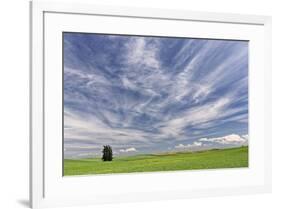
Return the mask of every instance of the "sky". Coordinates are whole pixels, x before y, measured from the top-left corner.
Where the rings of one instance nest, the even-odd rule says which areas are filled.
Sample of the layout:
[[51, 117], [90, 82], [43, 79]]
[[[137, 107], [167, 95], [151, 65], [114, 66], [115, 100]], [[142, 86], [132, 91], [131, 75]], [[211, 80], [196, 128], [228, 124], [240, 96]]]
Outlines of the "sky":
[[114, 156], [177, 151], [234, 147], [248, 144], [248, 41], [219, 40], [165, 37], [153, 37], [99, 34], [75, 33], [64, 33], [64, 154], [64, 158], [100, 157], [103, 144], [112, 146]]

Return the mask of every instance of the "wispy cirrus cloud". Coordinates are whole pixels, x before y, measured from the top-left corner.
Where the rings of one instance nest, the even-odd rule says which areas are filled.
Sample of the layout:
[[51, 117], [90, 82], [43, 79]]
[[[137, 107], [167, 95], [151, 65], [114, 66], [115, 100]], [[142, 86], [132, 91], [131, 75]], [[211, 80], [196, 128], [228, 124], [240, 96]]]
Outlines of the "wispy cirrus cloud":
[[[169, 38], [127, 36], [113, 36], [92, 34], [64, 33], [64, 125], [66, 156], [71, 157], [76, 156], [80, 153], [99, 153], [103, 144], [111, 144], [114, 150], [125, 150], [129, 148], [134, 148], [140, 152], [151, 152], [164, 151], [171, 147], [183, 145], [192, 148], [205, 143], [197, 141], [202, 138], [217, 138], [234, 133], [239, 136], [248, 134], [248, 42], [239, 41]], [[208, 144], [216, 144], [218, 140], [209, 141]]]

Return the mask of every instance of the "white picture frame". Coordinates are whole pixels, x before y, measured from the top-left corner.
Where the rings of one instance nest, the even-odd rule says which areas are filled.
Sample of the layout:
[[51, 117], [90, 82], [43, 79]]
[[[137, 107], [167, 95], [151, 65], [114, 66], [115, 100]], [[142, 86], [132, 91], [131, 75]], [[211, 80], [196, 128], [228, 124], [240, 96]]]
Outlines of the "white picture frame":
[[[83, 4], [73, 4], [35, 1], [30, 3], [31, 25], [30, 35], [31, 41], [30, 51], [31, 57], [30, 84], [31, 82], [30, 97], [30, 200], [31, 208], [40, 208], [52, 206], [63, 206], [120, 202], [159, 200], [211, 196], [271, 192], [271, 18], [266, 16], [228, 14], [150, 9], [107, 7]], [[94, 32], [122, 33], [131, 34], [189, 36], [195, 37], [214, 38], [247, 39], [253, 43], [250, 49], [250, 94], [249, 98], [250, 112], [250, 147], [250, 163], [247, 169], [228, 169], [154, 173], [147, 173], [73, 177], [63, 178], [61, 168], [62, 153], [61, 144], [61, 91], [56, 90], [61, 83], [61, 40], [58, 35], [63, 31], [93, 32], [93, 25], [97, 26]], [[114, 187], [113, 191], [108, 193], [102, 188], [106, 182]], [[182, 31], [183, 26], [189, 26], [195, 29], [191, 32]], [[148, 27], [138, 27], [144, 23]], [[167, 26], [173, 29], [167, 32]], [[113, 27], [116, 22], [120, 27]]]

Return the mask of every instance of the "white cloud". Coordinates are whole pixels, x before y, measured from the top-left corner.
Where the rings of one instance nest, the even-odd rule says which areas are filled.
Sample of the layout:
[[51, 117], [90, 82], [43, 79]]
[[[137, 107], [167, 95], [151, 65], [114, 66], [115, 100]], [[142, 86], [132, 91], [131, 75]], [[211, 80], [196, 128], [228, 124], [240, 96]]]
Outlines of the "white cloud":
[[200, 148], [205, 149], [209, 147], [216, 147], [216, 145], [225, 145], [232, 146], [247, 145], [248, 143], [248, 135], [244, 135], [240, 136], [236, 134], [231, 134], [222, 137], [208, 138], [201, 138], [194, 142], [190, 144], [184, 144], [180, 143], [173, 148], [178, 149], [202, 149]]
[[132, 147], [131, 148], [123, 149], [118, 150], [123, 153], [126, 152], [137, 152], [136, 148]]
[[186, 146], [182, 144], [179, 144], [174, 147], [176, 148], [184, 148]]
[[204, 146], [202, 142], [198, 142], [196, 141], [191, 144], [189, 144], [183, 145], [184, 144], [179, 144], [174, 147], [177, 149], [181, 149], [192, 148]]
[[204, 142], [211, 142], [221, 144], [227, 145], [231, 144], [236, 145], [242, 145], [247, 143], [248, 139], [248, 137], [244, 137], [249, 135], [240, 136], [236, 134], [232, 134], [225, 136], [221, 137], [211, 138], [202, 138], [197, 141]]
[[249, 139], [249, 137], [247, 133], [246, 135], [242, 135], [243, 138], [247, 140]]

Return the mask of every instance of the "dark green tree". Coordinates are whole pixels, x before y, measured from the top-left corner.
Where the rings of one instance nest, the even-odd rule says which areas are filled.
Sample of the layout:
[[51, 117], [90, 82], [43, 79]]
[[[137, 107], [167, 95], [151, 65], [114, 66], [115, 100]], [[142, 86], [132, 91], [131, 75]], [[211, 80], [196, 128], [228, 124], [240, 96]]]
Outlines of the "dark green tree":
[[112, 150], [111, 146], [107, 145], [105, 145], [104, 147], [103, 145], [102, 155], [103, 153], [102, 160], [105, 161], [112, 161], [113, 157]]

